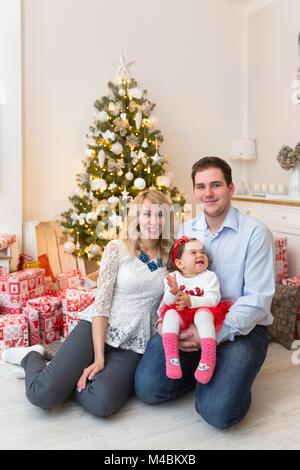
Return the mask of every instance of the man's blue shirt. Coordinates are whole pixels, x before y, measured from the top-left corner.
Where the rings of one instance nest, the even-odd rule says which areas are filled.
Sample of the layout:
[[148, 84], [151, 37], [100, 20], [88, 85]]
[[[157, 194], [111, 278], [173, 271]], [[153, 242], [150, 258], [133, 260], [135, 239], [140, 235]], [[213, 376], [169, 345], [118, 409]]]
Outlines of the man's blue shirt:
[[203, 213], [193, 219], [182, 224], [178, 230], [176, 238], [185, 235], [191, 238], [197, 238], [204, 242], [205, 248], [212, 261], [209, 269], [215, 272], [219, 279], [222, 299], [230, 299], [234, 302], [224, 321], [223, 325], [217, 336], [218, 343], [229, 339], [233, 340], [235, 335], [246, 335], [257, 325], [272, 325], [273, 318], [270, 312], [271, 303], [275, 290], [274, 257], [273, 238], [269, 229], [261, 222], [249, 216], [243, 214], [231, 206], [222, 225], [216, 234], [212, 235], [208, 227]]

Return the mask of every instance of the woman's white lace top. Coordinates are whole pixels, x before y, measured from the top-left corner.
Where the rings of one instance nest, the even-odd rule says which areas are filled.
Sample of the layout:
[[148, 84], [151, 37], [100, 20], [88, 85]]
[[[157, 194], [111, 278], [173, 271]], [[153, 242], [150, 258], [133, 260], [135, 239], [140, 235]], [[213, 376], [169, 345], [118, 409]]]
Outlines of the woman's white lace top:
[[118, 347], [140, 353], [144, 353], [148, 340], [153, 332], [157, 309], [164, 291], [164, 278], [166, 274], [166, 268], [159, 268], [151, 273], [149, 267], [130, 252], [122, 240], [113, 240], [108, 243], [103, 254], [99, 272], [97, 292], [94, 303], [82, 312], [80, 318], [89, 321], [96, 316], [104, 316], [108, 318], [106, 343], [114, 347]]

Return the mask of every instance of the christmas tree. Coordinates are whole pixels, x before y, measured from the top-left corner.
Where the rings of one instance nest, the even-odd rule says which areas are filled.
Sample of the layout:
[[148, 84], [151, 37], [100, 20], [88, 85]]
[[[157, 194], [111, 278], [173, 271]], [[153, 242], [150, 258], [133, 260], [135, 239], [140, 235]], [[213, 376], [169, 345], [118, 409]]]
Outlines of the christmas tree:
[[133, 62], [126, 63], [121, 54], [115, 80], [108, 83], [109, 94], [94, 102], [94, 106], [96, 110], [94, 123], [89, 129], [88, 142], [83, 162], [85, 172], [76, 176], [78, 185], [73, 196], [68, 197], [74, 207], [63, 213], [61, 222], [65, 236], [64, 251], [75, 256], [100, 261], [103, 249], [108, 241], [117, 237], [127, 212], [127, 204], [140, 192], [148, 188], [155, 188], [167, 194], [173, 202], [177, 217], [182, 218], [185, 200], [182, 194], [171, 183], [170, 177], [167, 173], [167, 157], [160, 154], [160, 147], [163, 141], [163, 136], [157, 128], [157, 118], [151, 114], [155, 106], [147, 98], [147, 91], [139, 88], [135, 79], [131, 78], [129, 68]]

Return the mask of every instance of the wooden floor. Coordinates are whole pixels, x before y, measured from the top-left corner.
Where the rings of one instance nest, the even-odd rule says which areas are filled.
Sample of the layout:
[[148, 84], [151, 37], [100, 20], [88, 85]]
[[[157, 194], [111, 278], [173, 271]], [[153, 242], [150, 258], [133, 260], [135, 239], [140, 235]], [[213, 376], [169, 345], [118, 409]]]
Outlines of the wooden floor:
[[293, 365], [291, 361], [291, 352], [277, 344], [271, 343], [267, 359], [254, 385], [252, 406], [246, 418], [239, 424], [229, 429], [222, 431], [214, 429], [203, 421], [194, 410], [194, 398], [192, 393], [179, 400], [153, 407], [142, 404], [134, 396], [117, 415], [107, 418], [96, 418], [86, 413], [75, 402], [70, 401], [60, 408], [50, 412], [33, 407], [25, 397], [23, 380], [12, 377], [12, 371], [17, 367], [0, 362], [0, 449], [102, 449], [106, 450], [123, 449], [188, 449], [192, 450], [203, 449], [300, 449], [300, 365]]

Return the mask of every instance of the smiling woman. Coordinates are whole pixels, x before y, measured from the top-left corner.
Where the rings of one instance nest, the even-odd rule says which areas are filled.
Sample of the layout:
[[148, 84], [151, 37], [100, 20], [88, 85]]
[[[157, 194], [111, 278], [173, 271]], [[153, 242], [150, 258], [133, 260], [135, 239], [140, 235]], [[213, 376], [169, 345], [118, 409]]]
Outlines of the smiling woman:
[[167, 197], [161, 192], [154, 190], [145, 190], [137, 196], [130, 206], [127, 219], [124, 224], [120, 237], [124, 241], [131, 252], [139, 256], [140, 254], [140, 246], [142, 243], [150, 260], [158, 255], [158, 248], [153, 249], [153, 241], [157, 241], [163, 262], [167, 263], [170, 248], [174, 235], [174, 211], [171, 210], [171, 203]]
[[[81, 313], [81, 320], [59, 350], [47, 367], [43, 355], [43, 348], [10, 348], [3, 356], [4, 360], [23, 366], [26, 374], [26, 394], [31, 403], [42, 408], [51, 408], [63, 402], [72, 395], [83, 408], [96, 416], [106, 416], [116, 412], [127, 400], [133, 391], [134, 376], [135, 370], [153, 330], [157, 310], [163, 291], [163, 281], [166, 271], [163, 261], [166, 257], [170, 240], [163, 238], [163, 232], [165, 217], [170, 211], [168, 201], [163, 194], [155, 190], [147, 190], [133, 201], [129, 219], [135, 228], [132, 232], [125, 230], [124, 239], [110, 241], [105, 248], [100, 267], [97, 292], [94, 303]], [[140, 259], [141, 252], [151, 261], [147, 263]]]

